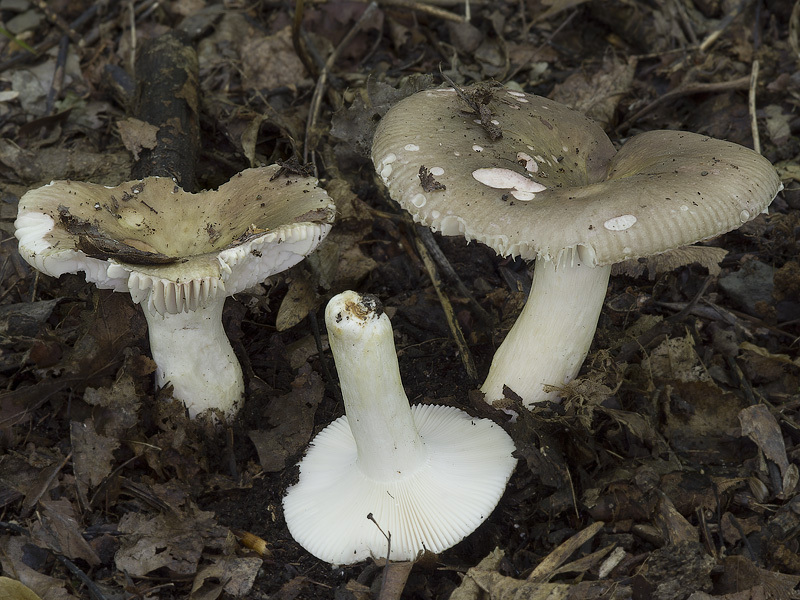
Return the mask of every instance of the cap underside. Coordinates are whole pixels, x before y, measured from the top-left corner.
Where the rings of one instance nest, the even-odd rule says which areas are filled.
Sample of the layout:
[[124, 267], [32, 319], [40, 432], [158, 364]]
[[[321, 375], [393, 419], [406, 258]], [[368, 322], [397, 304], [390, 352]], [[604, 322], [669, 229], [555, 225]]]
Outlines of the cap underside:
[[[284, 514], [292, 536], [308, 551], [322, 560], [335, 564], [350, 564], [371, 557], [387, 557], [387, 541], [375, 524], [391, 535], [391, 560], [412, 560], [424, 549], [438, 553], [452, 546], [472, 532], [493, 510], [500, 498], [516, 462], [511, 455], [514, 449], [513, 442], [499, 426], [488, 420], [473, 418], [457, 408], [434, 405], [415, 405], [410, 408], [418, 430], [429, 452], [428, 462], [404, 480], [397, 482], [379, 482], [366, 478], [358, 468], [356, 446], [346, 417], [339, 418], [318, 434], [300, 465], [300, 483], [290, 488], [284, 500]], [[367, 514], [372, 514], [375, 522], [368, 520]]]

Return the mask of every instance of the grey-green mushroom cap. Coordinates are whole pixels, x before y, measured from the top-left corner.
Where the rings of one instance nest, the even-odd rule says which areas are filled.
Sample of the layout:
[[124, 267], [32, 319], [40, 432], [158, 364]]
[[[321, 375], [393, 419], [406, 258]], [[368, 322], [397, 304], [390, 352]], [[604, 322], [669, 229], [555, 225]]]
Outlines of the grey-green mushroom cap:
[[[495, 86], [487, 95], [485, 85], [482, 90], [486, 115], [483, 119], [451, 88], [419, 92], [399, 102], [382, 118], [374, 137], [372, 159], [391, 196], [418, 221], [446, 235], [458, 235], [487, 244], [502, 255], [520, 256], [525, 259], [578, 260], [587, 265], [603, 265], [659, 253], [730, 231], [763, 211], [782, 187], [773, 165], [754, 151], [732, 143], [690, 133], [674, 131], [652, 131], [631, 138], [617, 154], [601, 129], [580, 113], [544, 98]], [[492, 140], [486, 118], [502, 135]], [[477, 94], [474, 86], [465, 88], [466, 95]]]

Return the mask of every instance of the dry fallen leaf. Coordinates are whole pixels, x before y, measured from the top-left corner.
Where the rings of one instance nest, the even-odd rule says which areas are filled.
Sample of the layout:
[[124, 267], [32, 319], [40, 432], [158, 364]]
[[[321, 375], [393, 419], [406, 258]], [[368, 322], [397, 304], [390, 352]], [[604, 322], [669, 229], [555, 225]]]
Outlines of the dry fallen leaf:
[[292, 383], [292, 390], [289, 394], [273, 400], [265, 411], [265, 424], [268, 428], [250, 431], [248, 435], [256, 448], [262, 468], [266, 472], [279, 471], [285, 467], [287, 458], [298, 455], [310, 440], [314, 424], [314, 413], [323, 396], [325, 387], [321, 377], [307, 363], [300, 368], [298, 375]]
[[0, 576], [0, 598], [4, 598], [10, 600], [42, 600], [39, 596], [29, 588], [20, 582], [16, 580], [3, 576]]

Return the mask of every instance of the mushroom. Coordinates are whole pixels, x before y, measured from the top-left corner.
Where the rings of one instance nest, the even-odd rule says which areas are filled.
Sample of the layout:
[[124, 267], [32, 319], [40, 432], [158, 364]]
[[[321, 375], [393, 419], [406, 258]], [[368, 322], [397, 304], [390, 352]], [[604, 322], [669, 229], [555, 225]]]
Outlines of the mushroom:
[[556, 391], [545, 392], [546, 384], [559, 387], [574, 378], [588, 352], [603, 303], [612, 264], [659, 253], [707, 239], [736, 228], [765, 210], [782, 186], [773, 166], [757, 153], [739, 145], [691, 133], [675, 131], [653, 131], [632, 137], [617, 154], [603, 130], [580, 113], [542, 97], [498, 87], [478, 85], [461, 90], [446, 88], [419, 92], [395, 104], [378, 124], [372, 148], [372, 160], [390, 195], [419, 222], [444, 235], [459, 235], [485, 243], [502, 256], [516, 256], [535, 261], [532, 289], [525, 307], [495, 355], [482, 389], [489, 404], [503, 397], [506, 384], [528, 405], [555, 397]]
[[184, 402], [192, 419], [207, 410], [215, 410], [228, 419], [239, 409], [244, 393], [242, 370], [221, 323], [224, 299], [294, 265], [315, 248], [328, 232], [334, 219], [334, 204], [313, 178], [279, 174], [280, 166], [272, 166], [243, 171], [217, 189], [194, 194], [185, 192], [171, 178], [151, 177], [111, 187], [88, 183], [56, 181], [22, 196], [15, 225], [20, 255], [39, 271], [53, 276], [84, 271], [86, 280], [101, 288], [130, 292], [133, 302], [142, 304], [148, 324], [151, 353], [157, 365], [156, 378], [158, 387], [171, 383], [174, 397]]
[[391, 536], [391, 560], [414, 560], [423, 549], [438, 553], [452, 546], [476, 529], [489, 515], [501, 497], [515, 465], [514, 444], [501, 427], [489, 420], [474, 418], [458, 408], [430, 404], [410, 406], [401, 382], [390, 322], [376, 297], [347, 291], [332, 298], [325, 311], [328, 338], [339, 376], [346, 414], [318, 433], [300, 464], [299, 482], [288, 490], [283, 502], [285, 520], [294, 539], [313, 555], [332, 564], [350, 564], [370, 557], [387, 558], [389, 544], [377, 525]]

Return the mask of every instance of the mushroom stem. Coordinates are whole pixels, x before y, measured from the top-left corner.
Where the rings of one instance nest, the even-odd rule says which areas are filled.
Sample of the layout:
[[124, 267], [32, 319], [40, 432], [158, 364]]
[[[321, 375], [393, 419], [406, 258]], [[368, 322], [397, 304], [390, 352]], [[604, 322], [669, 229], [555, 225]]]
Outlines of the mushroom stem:
[[211, 408], [219, 410], [225, 418], [230, 418], [236, 414], [244, 395], [244, 384], [242, 370], [222, 325], [224, 300], [210, 303], [193, 311], [162, 315], [142, 304], [147, 321], [152, 356], [157, 365], [156, 380], [158, 387], [162, 387], [168, 383], [172, 384], [174, 397], [184, 402], [191, 418]]
[[411, 474], [426, 461], [427, 453], [426, 447], [419, 434], [401, 381], [391, 324], [377, 298], [348, 291], [333, 298], [326, 307], [326, 323], [331, 350], [334, 357], [349, 425], [357, 448], [358, 464], [364, 475], [376, 481], [392, 481]]
[[[491, 403], [504, 397], [503, 390], [505, 384], [520, 397], [528, 408], [535, 403], [553, 399], [558, 392], [545, 392], [544, 385], [562, 386], [576, 376], [590, 348], [606, 293], [611, 270], [610, 266], [591, 267], [582, 264], [537, 260], [530, 295], [519, 317], [495, 354], [487, 377], [481, 389], [487, 402]], [[521, 356], [530, 357], [530, 360], [519, 360]]]

